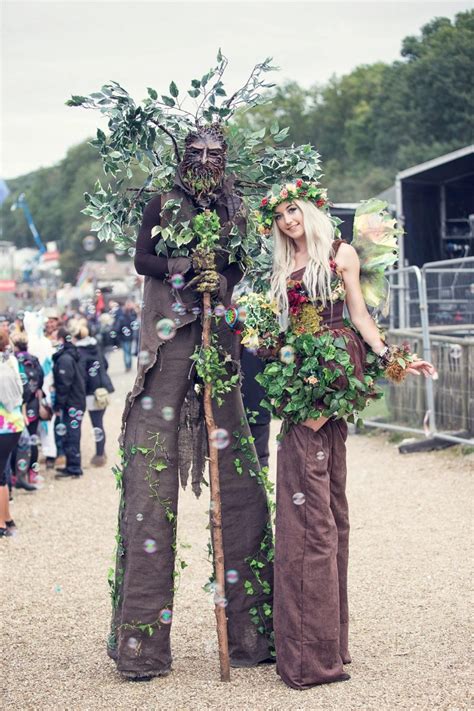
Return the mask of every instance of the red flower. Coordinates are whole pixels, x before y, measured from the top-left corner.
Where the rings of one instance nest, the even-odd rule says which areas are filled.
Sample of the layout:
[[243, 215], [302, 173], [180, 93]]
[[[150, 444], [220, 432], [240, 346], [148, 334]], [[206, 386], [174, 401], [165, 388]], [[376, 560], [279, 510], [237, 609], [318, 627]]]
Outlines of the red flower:
[[323, 199], [319, 199], [318, 201], [317, 199], [316, 205], [317, 207], [321, 207], [325, 205], [325, 200]]
[[296, 187], [299, 188], [303, 185], [303, 183], [302, 179], [298, 179], [297, 181], [296, 179]]
[[263, 198], [261, 202], [261, 206], [263, 207], [267, 205], [268, 203], [268, 198]]

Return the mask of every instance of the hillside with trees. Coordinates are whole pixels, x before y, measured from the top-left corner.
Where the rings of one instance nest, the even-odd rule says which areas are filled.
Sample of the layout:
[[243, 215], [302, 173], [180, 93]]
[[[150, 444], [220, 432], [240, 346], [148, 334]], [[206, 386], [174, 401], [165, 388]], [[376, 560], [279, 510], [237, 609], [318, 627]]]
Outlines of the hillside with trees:
[[[398, 171], [473, 142], [474, 93], [472, 87], [474, 72], [474, 10], [458, 14], [453, 22], [447, 18], [435, 18], [423, 27], [419, 35], [406, 37], [402, 43], [400, 59], [390, 64], [379, 63], [357, 67], [347, 75], [331, 78], [327, 83], [304, 89], [296, 81], [276, 87], [273, 101], [237, 117], [239, 122], [256, 130], [269, 125], [277, 118], [281, 127], [290, 126], [287, 143], [312, 143], [321, 154], [329, 193], [333, 201], [355, 201], [375, 194], [391, 185]], [[61, 253], [61, 266], [65, 280], [73, 280], [84, 258], [83, 239], [90, 231], [90, 220], [80, 212], [84, 206], [83, 193], [92, 191], [97, 178], [103, 179], [102, 165], [96, 149], [86, 142], [72, 148], [58, 165], [36, 171], [8, 182], [11, 194], [2, 207], [3, 239], [14, 242], [18, 247], [31, 246], [32, 240], [21, 211], [11, 212], [11, 204], [20, 192], [25, 192], [32, 214], [44, 241], [56, 241]], [[99, 258], [112, 249], [112, 244], [100, 244], [93, 257]]]

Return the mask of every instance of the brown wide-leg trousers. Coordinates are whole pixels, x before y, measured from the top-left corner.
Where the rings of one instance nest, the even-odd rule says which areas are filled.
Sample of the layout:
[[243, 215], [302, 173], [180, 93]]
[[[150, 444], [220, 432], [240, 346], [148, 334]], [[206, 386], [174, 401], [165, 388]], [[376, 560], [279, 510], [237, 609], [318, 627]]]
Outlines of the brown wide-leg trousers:
[[347, 580], [349, 527], [347, 499], [345, 494], [346, 476], [346, 449], [347, 425], [344, 420], [328, 421], [317, 433], [303, 425], [292, 426], [282, 441], [278, 454], [274, 608], [274, 618], [277, 670], [284, 682], [294, 688], [300, 689], [339, 680], [343, 674], [343, 663], [349, 663]]
[[[165, 675], [171, 667], [170, 633], [175, 581], [176, 523], [178, 500], [178, 423], [180, 410], [190, 385], [191, 355], [201, 340], [200, 324], [194, 322], [178, 330], [175, 337], [160, 348], [157, 363], [147, 372], [143, 392], [134, 402], [127, 416], [123, 444], [125, 463], [123, 471], [123, 494], [120, 512], [112, 631], [108, 647], [109, 655], [115, 659], [119, 671], [128, 677]], [[262, 542], [272, 547], [271, 525], [265, 489], [258, 481], [258, 464], [254, 447], [248, 440], [250, 432], [245, 416], [239, 387], [225, 395], [222, 406], [212, 405], [217, 427], [227, 430], [229, 445], [219, 450], [219, 462], [225, 561], [226, 570], [237, 571], [226, 587], [230, 661], [235, 666], [251, 666], [270, 658], [271, 622], [263, 635], [251, 619], [250, 610], [272, 604], [273, 565], [267, 562], [259, 574], [264, 590], [250, 569], [249, 560], [260, 559]], [[220, 343], [230, 352], [230, 330], [226, 327], [218, 335]], [[254, 594], [248, 595], [244, 586], [247, 579], [252, 583]], [[234, 462], [237, 458], [240, 463], [238, 471]], [[175, 415], [170, 420], [169, 407]]]

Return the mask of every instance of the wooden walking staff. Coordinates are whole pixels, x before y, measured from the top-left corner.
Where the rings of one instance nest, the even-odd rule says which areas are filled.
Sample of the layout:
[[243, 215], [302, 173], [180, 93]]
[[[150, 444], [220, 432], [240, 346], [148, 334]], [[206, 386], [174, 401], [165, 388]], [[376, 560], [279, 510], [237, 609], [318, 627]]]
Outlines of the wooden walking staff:
[[[222, 517], [218, 455], [213, 435], [217, 429], [212, 410], [213, 385], [212, 379], [204, 377], [204, 413], [208, 440], [211, 507], [211, 531], [216, 588], [215, 609], [218, 641], [221, 681], [230, 681], [230, 666], [228, 646], [227, 617], [224, 604], [225, 588], [225, 570], [222, 528]], [[202, 349], [205, 355], [213, 347], [211, 332], [212, 314], [210, 289], [214, 292], [219, 283], [219, 279], [215, 269], [215, 257], [213, 249], [219, 238], [220, 221], [217, 215], [206, 210], [195, 218], [193, 226], [199, 241], [193, 257], [193, 266], [198, 275], [190, 284], [197, 282], [197, 290], [202, 293], [203, 307]]]
[[[230, 665], [229, 656], [226, 612], [223, 603], [225, 592], [225, 571], [220, 486], [218, 459], [218, 451], [211, 437], [216, 429], [212, 408], [212, 383], [206, 383], [204, 389], [204, 409], [206, 426], [208, 438], [210, 491], [211, 497], [211, 527], [213, 555], [215, 574], [217, 599], [215, 605], [220, 667], [221, 681], [230, 681]], [[204, 349], [209, 348], [211, 344], [211, 297], [209, 292], [204, 292], [203, 297], [204, 316], [203, 320], [202, 345]]]

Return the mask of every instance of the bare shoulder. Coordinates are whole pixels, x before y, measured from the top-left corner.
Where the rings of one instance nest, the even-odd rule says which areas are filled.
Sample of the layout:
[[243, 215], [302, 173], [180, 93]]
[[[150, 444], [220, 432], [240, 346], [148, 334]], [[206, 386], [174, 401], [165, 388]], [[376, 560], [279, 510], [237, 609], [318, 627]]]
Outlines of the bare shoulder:
[[357, 252], [353, 246], [345, 242], [342, 242], [337, 252], [335, 259], [337, 266], [342, 270], [353, 268], [359, 266], [359, 258]]

